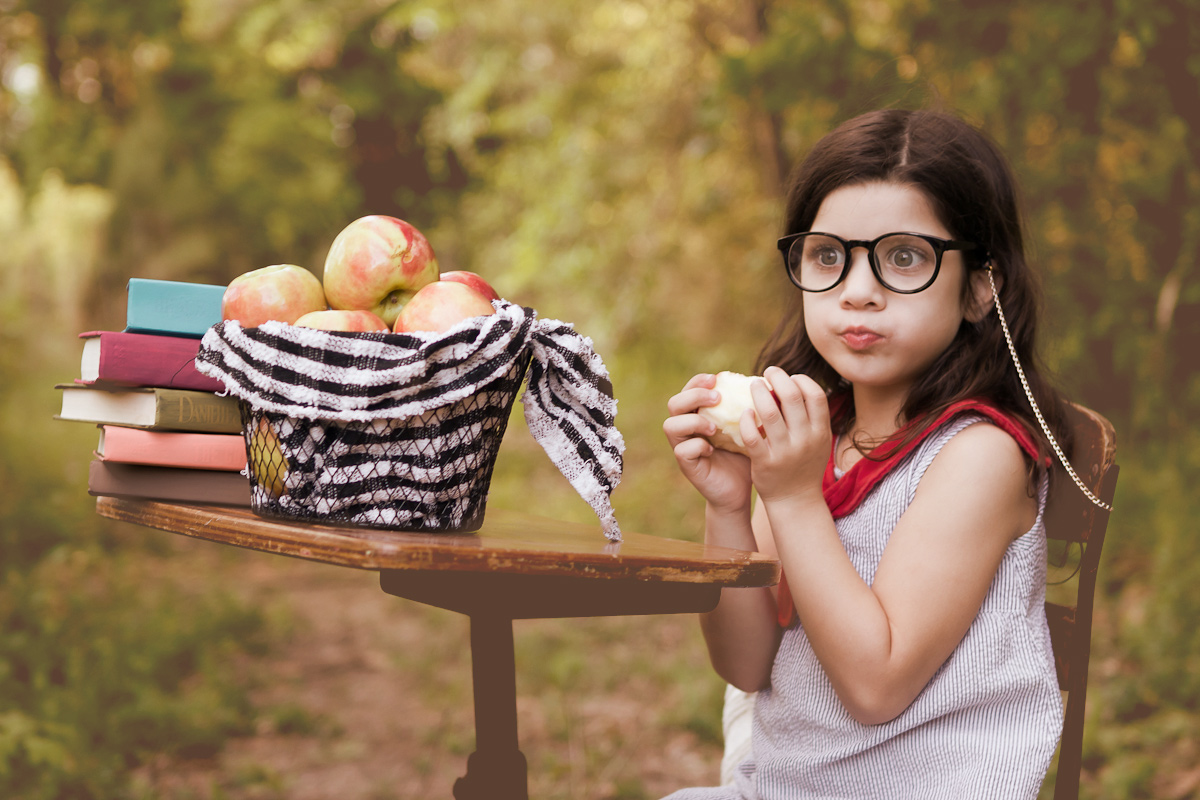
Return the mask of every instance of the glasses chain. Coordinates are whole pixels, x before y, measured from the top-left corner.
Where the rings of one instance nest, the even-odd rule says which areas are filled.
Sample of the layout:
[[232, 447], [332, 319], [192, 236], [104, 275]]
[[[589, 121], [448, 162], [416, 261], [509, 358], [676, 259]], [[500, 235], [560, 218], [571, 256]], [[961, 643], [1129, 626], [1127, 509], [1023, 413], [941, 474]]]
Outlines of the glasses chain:
[[994, 280], [992, 266], [988, 264], [987, 273], [1000, 323], [1011, 355], [1023, 388], [1038, 422], [1062, 465], [1078, 487], [1093, 504], [1106, 511], [1112, 511], [1112, 506], [1099, 499], [1082, 481], [1066, 458], [1060, 446], [1050, 429], [1034, 399], [1033, 394], [1023, 369], [1018, 359], [1015, 347], [1004, 313], [1000, 304]]

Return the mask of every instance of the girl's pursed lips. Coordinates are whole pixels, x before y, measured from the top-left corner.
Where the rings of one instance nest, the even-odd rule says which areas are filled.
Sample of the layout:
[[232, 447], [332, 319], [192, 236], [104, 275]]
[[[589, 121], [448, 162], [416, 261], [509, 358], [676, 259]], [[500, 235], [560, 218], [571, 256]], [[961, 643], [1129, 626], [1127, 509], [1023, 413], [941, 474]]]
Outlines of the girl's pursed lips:
[[882, 340], [885, 336], [871, 329], [861, 326], [854, 326], [843, 329], [837, 336], [852, 349], [865, 349]]

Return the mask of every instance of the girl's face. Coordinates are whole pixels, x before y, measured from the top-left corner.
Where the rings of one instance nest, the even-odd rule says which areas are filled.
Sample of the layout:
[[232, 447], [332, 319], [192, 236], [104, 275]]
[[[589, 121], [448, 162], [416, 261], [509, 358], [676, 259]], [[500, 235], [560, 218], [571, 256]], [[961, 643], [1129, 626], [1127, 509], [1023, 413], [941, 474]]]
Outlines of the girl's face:
[[[953, 341], [967, 311], [963, 302], [963, 284], [967, 277], [960, 251], [944, 252], [939, 273], [933, 284], [918, 294], [899, 294], [886, 289], [875, 279], [864, 247], [852, 250], [849, 272], [841, 283], [827, 292], [803, 294], [805, 328], [809, 338], [822, 357], [858, 391], [868, 390], [901, 400], [915, 381]], [[846, 239], [869, 240], [890, 232], [916, 232], [948, 239], [955, 237], [937, 217], [925, 193], [912, 185], [888, 182], [873, 182], [842, 187], [825, 197], [812, 224], [812, 230], [834, 234]], [[980, 290], [979, 281], [973, 281], [973, 289]]]

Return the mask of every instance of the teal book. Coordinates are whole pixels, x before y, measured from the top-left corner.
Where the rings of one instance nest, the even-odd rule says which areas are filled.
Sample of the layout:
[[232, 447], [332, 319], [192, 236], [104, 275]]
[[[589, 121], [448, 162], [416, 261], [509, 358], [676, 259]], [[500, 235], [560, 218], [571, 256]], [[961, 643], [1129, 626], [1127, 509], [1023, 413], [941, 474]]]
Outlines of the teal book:
[[154, 279], [130, 278], [127, 288], [127, 313], [125, 330], [129, 332], [159, 334], [199, 338], [211, 327], [222, 320], [221, 305], [226, 286]]

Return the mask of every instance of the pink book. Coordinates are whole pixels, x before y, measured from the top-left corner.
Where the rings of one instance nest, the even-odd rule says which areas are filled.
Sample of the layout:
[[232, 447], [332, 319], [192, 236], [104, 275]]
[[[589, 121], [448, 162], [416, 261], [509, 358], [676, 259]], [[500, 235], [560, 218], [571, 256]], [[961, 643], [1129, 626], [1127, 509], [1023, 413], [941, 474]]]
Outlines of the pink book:
[[237, 434], [203, 433], [160, 431], [101, 424], [96, 454], [100, 461], [209, 470], [240, 471], [246, 466], [247, 458], [244, 436]]

